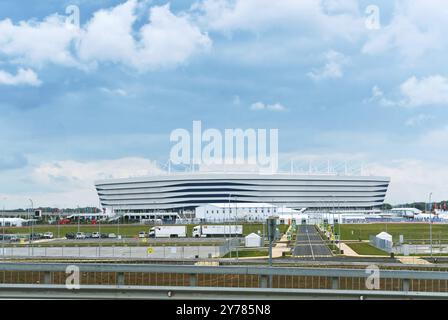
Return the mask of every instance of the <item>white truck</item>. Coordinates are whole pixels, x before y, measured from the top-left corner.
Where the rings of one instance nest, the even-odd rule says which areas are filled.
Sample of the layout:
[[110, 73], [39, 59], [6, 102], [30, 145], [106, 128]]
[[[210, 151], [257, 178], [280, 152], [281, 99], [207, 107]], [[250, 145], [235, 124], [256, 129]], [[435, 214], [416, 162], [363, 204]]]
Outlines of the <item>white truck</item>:
[[209, 237], [232, 236], [241, 236], [243, 233], [243, 225], [203, 225], [201, 226], [195, 226], [192, 232], [192, 236], [197, 238], [200, 237]]
[[156, 238], [175, 238], [186, 237], [186, 226], [156, 226], [149, 229], [149, 237]]

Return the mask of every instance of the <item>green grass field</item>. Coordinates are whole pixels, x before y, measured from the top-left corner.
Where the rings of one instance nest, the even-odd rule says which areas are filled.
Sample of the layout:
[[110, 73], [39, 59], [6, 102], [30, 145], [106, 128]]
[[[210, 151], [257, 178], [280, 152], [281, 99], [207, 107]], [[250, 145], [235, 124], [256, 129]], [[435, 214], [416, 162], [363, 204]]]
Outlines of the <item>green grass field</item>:
[[[370, 224], [340, 224], [341, 232], [341, 240], [368, 240], [370, 235], [375, 235], [383, 231], [387, 232], [393, 236], [393, 241], [398, 243], [399, 235], [403, 235], [405, 243], [406, 242], [415, 240], [415, 242], [429, 239], [430, 235], [429, 228], [429, 224], [415, 223], [374, 223]], [[448, 225], [433, 224], [432, 227], [433, 239], [436, 240], [441, 239], [447, 241], [448, 239]], [[339, 226], [335, 225], [335, 230], [339, 231]]]
[[[120, 226], [109, 224], [101, 224], [101, 233], [111, 233], [120, 234], [124, 237], [137, 237], [139, 232], [143, 231], [148, 232], [151, 226], [147, 225], [129, 224], [121, 224]], [[75, 223], [71, 225], [60, 225], [59, 227], [56, 225], [36, 225], [33, 227], [34, 233], [38, 233], [53, 232], [54, 236], [57, 237], [59, 232], [60, 237], [64, 237], [66, 233], [74, 233], [78, 232], [78, 227]], [[263, 224], [259, 223], [252, 223], [248, 224], [243, 224], [243, 234], [247, 235], [253, 232], [258, 234], [258, 230], [263, 234]], [[6, 227], [4, 233], [7, 234], [30, 234], [30, 227]], [[86, 233], [99, 232], [99, 225], [87, 225], [81, 224], [79, 230]], [[187, 235], [191, 236], [193, 227], [197, 224], [187, 225]], [[280, 225], [279, 229], [281, 233], [285, 233], [288, 227], [285, 225]], [[0, 228], [0, 233], [2, 233], [4, 229]]]
[[[269, 254], [267, 249], [251, 249], [249, 250], [239, 250], [238, 252], [238, 256], [239, 258], [246, 257], [251, 257], [268, 256], [268, 254]], [[235, 258], [237, 256], [237, 252], [236, 251], [232, 251], [231, 253], [232, 254], [228, 253], [222, 258], [229, 258], [230, 256], [233, 258]]]
[[360, 243], [346, 243], [347, 245], [357, 253], [361, 255], [381, 255], [385, 256], [389, 254], [388, 253], [370, 245], [370, 244], [362, 242], [358, 242]]

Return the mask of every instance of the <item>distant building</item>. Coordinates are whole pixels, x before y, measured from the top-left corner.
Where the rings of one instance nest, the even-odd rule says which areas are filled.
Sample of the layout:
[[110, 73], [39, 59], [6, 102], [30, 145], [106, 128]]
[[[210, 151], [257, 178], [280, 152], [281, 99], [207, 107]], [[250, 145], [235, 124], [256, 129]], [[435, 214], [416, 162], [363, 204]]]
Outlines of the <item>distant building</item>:
[[382, 206], [389, 185], [390, 179], [386, 177], [338, 175], [304, 175], [283, 173], [269, 174], [245, 173], [221, 173], [196, 172], [192, 173], [175, 173], [136, 178], [105, 180], [97, 181], [95, 185], [102, 207], [108, 211], [122, 214], [141, 213], [154, 213], [158, 215], [164, 212], [192, 212], [196, 208], [207, 204], [238, 203], [269, 203], [275, 206], [296, 209], [308, 208], [308, 212], [325, 208], [349, 209], [359, 211], [376, 209]]
[[21, 218], [0, 218], [0, 226], [5, 227], [21, 227], [27, 224], [30, 220], [26, 220]]
[[422, 211], [416, 208], [408, 208], [404, 207], [402, 208], [394, 208], [390, 210], [391, 212], [399, 215], [405, 217], [409, 218], [413, 218], [418, 215], [422, 213]]
[[262, 247], [263, 245], [261, 236], [255, 233], [251, 233], [245, 237], [245, 247]]

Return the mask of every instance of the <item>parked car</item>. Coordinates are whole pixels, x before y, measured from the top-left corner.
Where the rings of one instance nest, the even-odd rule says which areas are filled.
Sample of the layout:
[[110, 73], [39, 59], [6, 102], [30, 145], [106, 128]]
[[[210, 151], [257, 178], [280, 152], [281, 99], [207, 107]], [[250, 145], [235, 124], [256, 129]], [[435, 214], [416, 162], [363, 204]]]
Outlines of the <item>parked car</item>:
[[41, 239], [41, 235], [36, 233], [32, 233], [29, 235], [29, 239], [32, 240], [37, 240]]
[[108, 234], [104, 233], [101, 234], [101, 238], [105, 239], [103, 238], [108, 238]]
[[15, 242], [19, 241], [19, 238], [15, 235], [11, 235], [10, 238], [10, 242]]
[[141, 238], [146, 238], [147, 236], [146, 232], [145, 231], [141, 231], [140, 233], [139, 231], [138, 237]]
[[66, 239], [75, 239], [76, 235], [73, 233], [68, 233], [65, 235]]
[[52, 232], [47, 232], [43, 234], [43, 238], [48, 239], [53, 239], [53, 237], [54, 237]]
[[92, 233], [86, 233], [85, 236], [85, 238], [89, 238], [87, 239], [92, 238]]
[[108, 236], [108, 238], [117, 238], [117, 235], [114, 233], [109, 233]]
[[76, 235], [76, 239], [85, 239], [86, 237], [85, 233], [81, 232], [77, 232]]
[[93, 232], [91, 237], [93, 238], [97, 238], [97, 239], [101, 237], [101, 234], [98, 232]]

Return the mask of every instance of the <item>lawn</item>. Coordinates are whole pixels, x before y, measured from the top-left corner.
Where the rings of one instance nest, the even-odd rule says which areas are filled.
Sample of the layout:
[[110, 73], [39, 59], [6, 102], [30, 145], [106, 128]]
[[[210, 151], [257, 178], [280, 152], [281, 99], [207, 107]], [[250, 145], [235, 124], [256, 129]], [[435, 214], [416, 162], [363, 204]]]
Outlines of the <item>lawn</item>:
[[[111, 233], [120, 234], [124, 237], [137, 237], [139, 232], [144, 231], [148, 232], [151, 227], [150, 225], [130, 224], [122, 224], [119, 226], [111, 224], [101, 224], [101, 233]], [[58, 234], [62, 237], [64, 237], [66, 233], [74, 233], [78, 232], [78, 225], [74, 224], [69, 225], [60, 225], [59, 227], [56, 225], [36, 225], [32, 228], [34, 233], [38, 233], [53, 232], [54, 236], [58, 238]], [[262, 234], [263, 232], [263, 224], [259, 223], [252, 223], [248, 224], [243, 224], [243, 234], [247, 235], [253, 232], [257, 234], [259, 229]], [[4, 232], [6, 234], [30, 234], [30, 227], [26, 227], [5, 227]], [[100, 225], [89, 225], [81, 224], [79, 230], [81, 232], [90, 233], [95, 232], [99, 232]], [[187, 225], [187, 235], [191, 236], [193, 227], [197, 224]], [[280, 232], [284, 233], [288, 226], [279, 225]], [[3, 233], [3, 230], [0, 226], [0, 233]]]
[[[251, 257], [268, 256], [269, 254], [267, 249], [252, 249], [248, 250], [239, 250], [238, 252], [238, 256], [239, 258], [244, 257]], [[231, 253], [232, 254], [228, 253], [222, 258], [228, 258], [231, 256], [232, 258], [236, 258], [237, 257], [237, 253], [236, 251], [232, 251]]]
[[[383, 231], [390, 233], [393, 237], [393, 242], [398, 242], [399, 238], [399, 235], [404, 235], [404, 242], [419, 240], [426, 240], [430, 238], [429, 228], [429, 224], [417, 223], [373, 223], [369, 224], [341, 224], [341, 240], [368, 240], [370, 235], [375, 235]], [[432, 226], [433, 239], [436, 240], [441, 239], [447, 241], [448, 239], [448, 225], [434, 224]], [[339, 226], [335, 225], [335, 230], [339, 231]]]
[[361, 255], [380, 255], [384, 256], [389, 254], [388, 253], [370, 245], [371, 244], [360, 242], [358, 243], [346, 243], [347, 245], [357, 253]]

